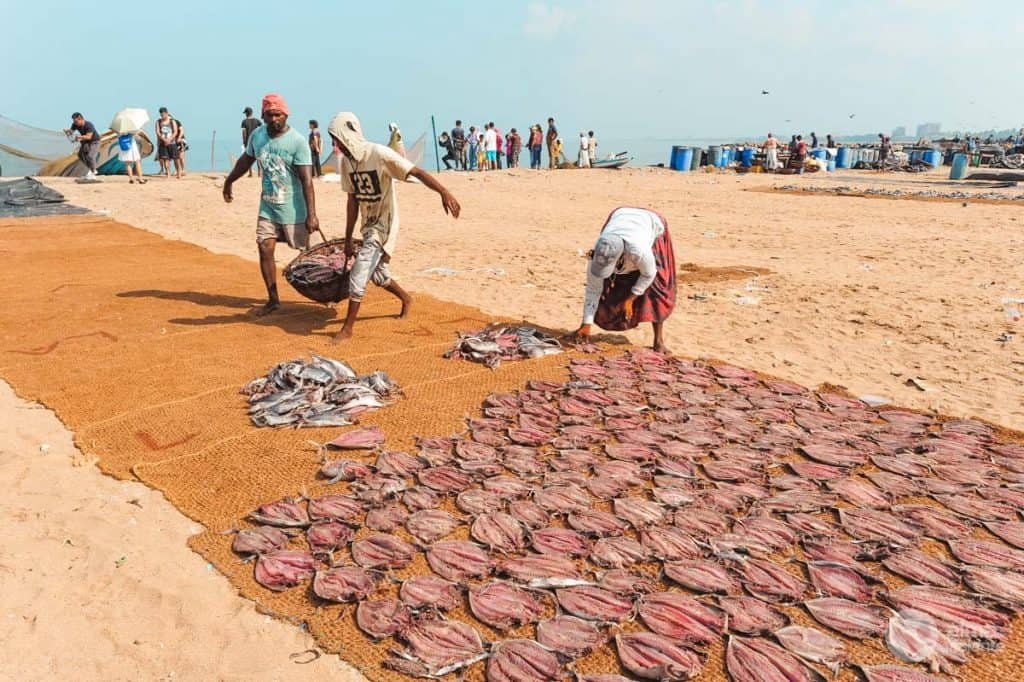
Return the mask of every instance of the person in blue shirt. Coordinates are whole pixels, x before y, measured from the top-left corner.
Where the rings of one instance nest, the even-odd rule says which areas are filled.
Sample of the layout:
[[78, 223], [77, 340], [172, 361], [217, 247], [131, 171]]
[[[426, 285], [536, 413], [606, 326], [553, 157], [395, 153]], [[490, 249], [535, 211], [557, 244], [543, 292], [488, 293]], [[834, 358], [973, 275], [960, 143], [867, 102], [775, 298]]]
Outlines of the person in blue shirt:
[[225, 181], [222, 194], [225, 202], [231, 203], [233, 183], [247, 173], [255, 162], [259, 161], [262, 172], [262, 191], [256, 231], [261, 271], [268, 294], [268, 302], [254, 312], [261, 317], [280, 308], [276, 280], [276, 265], [274, 256], [277, 241], [283, 240], [293, 248], [302, 250], [308, 248], [310, 235], [320, 230], [316, 211], [312, 175], [312, 162], [309, 144], [302, 135], [288, 125], [289, 108], [282, 96], [270, 93], [263, 98], [262, 117], [265, 124], [252, 132], [248, 137], [246, 149]]

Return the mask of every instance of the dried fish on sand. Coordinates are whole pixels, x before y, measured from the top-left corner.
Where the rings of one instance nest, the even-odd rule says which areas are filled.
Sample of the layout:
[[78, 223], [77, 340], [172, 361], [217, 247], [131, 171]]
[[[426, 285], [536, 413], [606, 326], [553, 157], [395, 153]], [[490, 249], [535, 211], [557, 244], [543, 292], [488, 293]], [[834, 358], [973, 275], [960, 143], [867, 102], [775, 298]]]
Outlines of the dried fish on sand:
[[460, 333], [456, 345], [450, 350], [446, 352], [444, 357], [451, 359], [463, 359], [484, 364], [493, 369], [499, 366], [501, 362], [537, 358], [562, 353], [563, 349], [558, 340], [529, 326], [509, 327], [499, 325], [490, 327], [471, 333]]

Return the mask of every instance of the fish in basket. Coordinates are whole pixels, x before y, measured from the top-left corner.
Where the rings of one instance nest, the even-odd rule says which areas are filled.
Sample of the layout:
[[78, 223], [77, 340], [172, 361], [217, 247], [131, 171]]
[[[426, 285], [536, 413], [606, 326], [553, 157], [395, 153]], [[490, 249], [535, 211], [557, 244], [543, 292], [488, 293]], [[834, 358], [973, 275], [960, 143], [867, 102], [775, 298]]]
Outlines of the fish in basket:
[[287, 265], [284, 272], [285, 279], [303, 296], [311, 300], [322, 303], [336, 303], [349, 297], [349, 274], [354, 258], [345, 257], [345, 239], [334, 239], [314, 246], [300, 254]]

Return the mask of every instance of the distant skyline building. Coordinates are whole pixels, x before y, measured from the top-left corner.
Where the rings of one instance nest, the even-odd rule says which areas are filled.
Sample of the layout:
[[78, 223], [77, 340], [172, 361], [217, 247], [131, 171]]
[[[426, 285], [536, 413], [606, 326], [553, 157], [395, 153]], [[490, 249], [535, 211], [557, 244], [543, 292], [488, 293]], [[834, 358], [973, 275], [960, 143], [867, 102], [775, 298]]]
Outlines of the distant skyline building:
[[900, 126], [893, 129], [891, 137], [894, 139], [902, 139], [906, 137], [906, 126]]
[[929, 138], [942, 132], [941, 123], [924, 123], [917, 126], [917, 138]]

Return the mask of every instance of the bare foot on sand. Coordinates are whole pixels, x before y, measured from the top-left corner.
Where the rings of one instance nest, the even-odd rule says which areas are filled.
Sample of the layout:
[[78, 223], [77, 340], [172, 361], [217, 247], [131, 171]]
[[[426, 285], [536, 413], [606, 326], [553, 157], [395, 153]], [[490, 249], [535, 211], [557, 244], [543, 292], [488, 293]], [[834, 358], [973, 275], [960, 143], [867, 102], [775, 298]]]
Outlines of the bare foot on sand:
[[353, 333], [352, 329], [344, 327], [332, 337], [330, 341], [331, 345], [335, 345], [339, 344], [343, 341], [351, 338]]
[[407, 318], [410, 309], [412, 305], [412, 299], [410, 296], [406, 296], [402, 301], [402, 306], [399, 314], [397, 319], [403, 319]]
[[654, 351], [662, 354], [667, 356], [671, 356], [672, 352], [668, 349], [666, 345], [662, 343], [663, 344], [655, 344], [651, 347]]
[[279, 309], [280, 307], [280, 302], [272, 299], [262, 306], [253, 310], [252, 314], [258, 317], [263, 317]]

